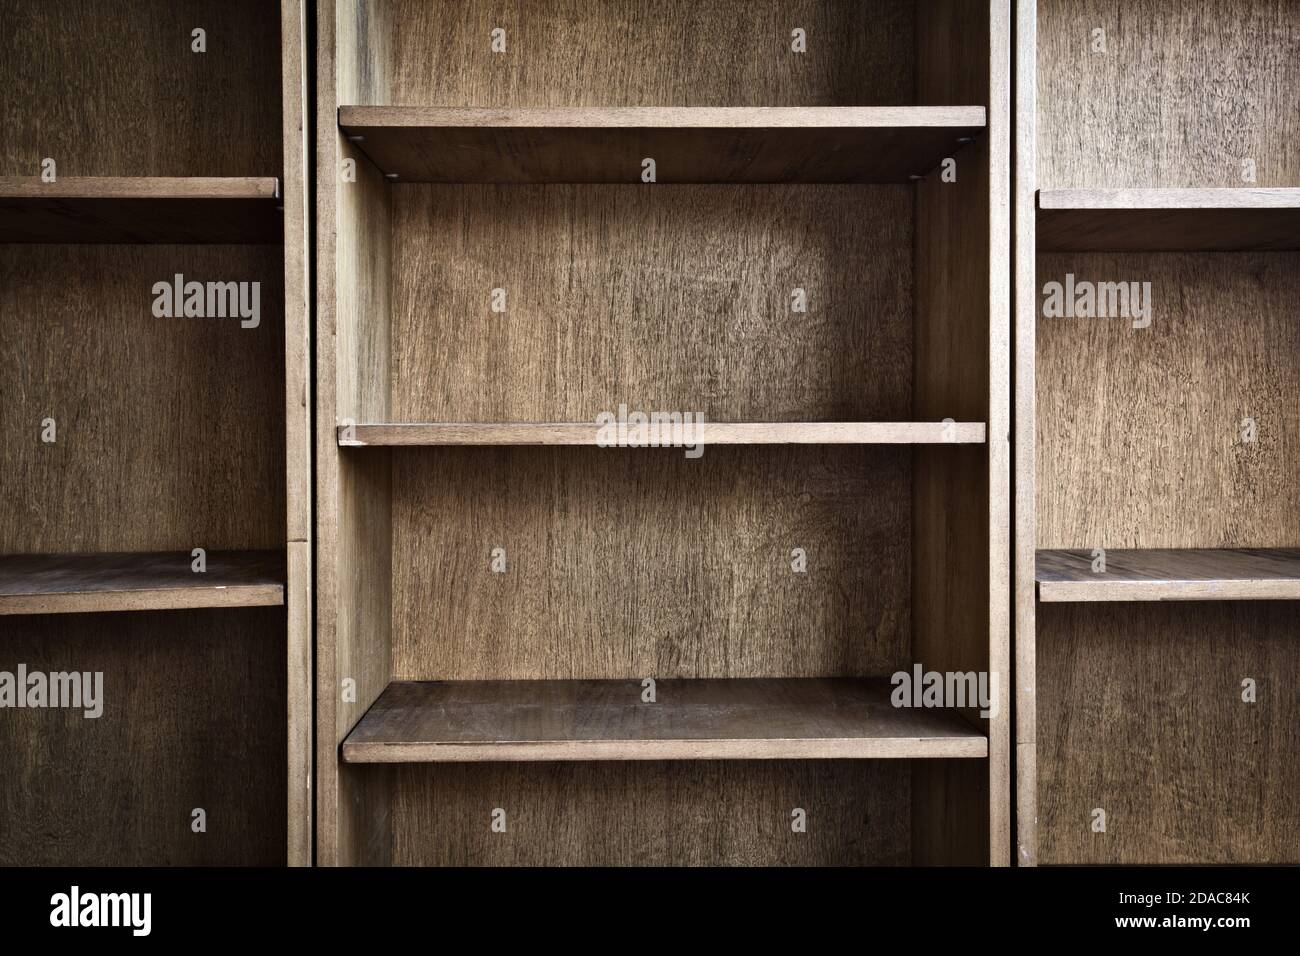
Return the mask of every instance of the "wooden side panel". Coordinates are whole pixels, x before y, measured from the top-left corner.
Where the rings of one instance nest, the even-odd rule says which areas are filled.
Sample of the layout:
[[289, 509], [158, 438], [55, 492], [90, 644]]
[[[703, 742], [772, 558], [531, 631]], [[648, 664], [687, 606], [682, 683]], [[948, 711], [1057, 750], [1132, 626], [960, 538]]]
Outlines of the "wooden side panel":
[[[1041, 862], [1065, 864], [1252, 864], [1300, 862], [1300, 702], [1295, 692], [1300, 673], [1294, 638], [1300, 630], [1300, 602], [1203, 602], [1113, 605], [1041, 605], [1038, 612]], [[1242, 701], [1244, 679], [1255, 681], [1256, 702]], [[1106, 811], [1106, 832], [1093, 832], [1094, 810]]]
[[[774, 106], [907, 105], [913, 98], [912, 36], [914, 15], [913, 1], [795, 0], [663, 0], [650, 6], [637, 0], [531, 0], [526, 4], [463, 3], [458, 0], [372, 0], [367, 5], [396, 25], [392, 38], [392, 103], [468, 106]], [[794, 53], [792, 30], [804, 30], [808, 52]], [[505, 52], [492, 52], [492, 32], [505, 30]]]
[[[862, 676], [893, 673], [909, 658], [910, 450], [864, 446], [706, 447], [700, 459], [688, 459], [681, 449], [586, 448], [406, 449], [393, 451], [393, 663], [395, 680], [792, 676]], [[505, 573], [492, 573], [492, 550], [505, 548]], [[806, 552], [807, 572], [791, 569], [796, 547]]]
[[[1038, 171], [1041, 188], [1085, 187], [1300, 186], [1300, 113], [1296, 109], [1296, 92], [1300, 87], [1300, 5], [1286, 0], [1200, 0], [1040, 0], [1038, 20], [1039, 130]], [[1093, 29], [1104, 29], [1106, 53], [1093, 52]], [[1256, 161], [1256, 181], [1242, 180], [1242, 160]]]
[[[952, 764], [914, 769], [913, 851], [915, 863], [1007, 864], [1010, 858], [1009, 639], [1009, 258], [1009, 14], [1005, 3], [952, 2], [924, 6], [928, 17], [918, 31], [920, 88], [924, 97], [953, 97], [989, 105], [987, 134], [955, 154], [957, 181], [946, 183], [936, 171], [917, 187], [914, 412], [917, 419], [971, 418], [988, 422], [988, 444], [982, 448], [919, 448], [915, 451], [913, 612], [913, 659], [933, 671], [989, 671], [997, 689], [998, 705], [988, 719], [967, 715], [989, 734], [989, 760], [978, 772]], [[974, 61], [956, 53], [961, 48], [981, 53]]]
[[[632, 409], [703, 412], [709, 421], [907, 420], [911, 417], [911, 189], [903, 186], [394, 186], [392, 413], [397, 421], [588, 421], [625, 403]], [[503, 289], [506, 312], [492, 312], [493, 289]], [[806, 312], [793, 311], [795, 289], [806, 294]]]
[[[285, 477], [281, 263], [279, 246], [48, 246], [4, 245], [0, 249], [0, 366], [6, 370], [0, 407], [0, 433], [7, 455], [0, 477], [0, 553], [123, 551], [282, 549]], [[153, 285], [180, 273], [187, 279], [260, 282], [260, 324], [243, 329], [239, 318], [155, 318], [151, 310]], [[56, 442], [42, 442], [43, 420], [54, 418]]]
[[[5, 619], [0, 669], [13, 675], [21, 663], [31, 672], [102, 672], [102, 716], [88, 719], [77, 709], [5, 709], [0, 732], [0, 865], [128, 866], [143, 865], [284, 865], [286, 838], [284, 814], [269, 809], [285, 806], [284, 663], [285, 610], [261, 608], [17, 617]], [[194, 809], [206, 812], [206, 832], [193, 832]]]
[[[394, 863], [401, 865], [649, 866], [662, 865], [906, 865], [909, 860], [909, 761], [850, 761], [502, 764], [407, 766], [398, 769], [394, 803]], [[498, 809], [505, 811], [506, 833], [492, 832], [492, 813]], [[793, 810], [805, 810], [807, 832], [793, 832]]]
[[[1043, 255], [1038, 260], [1038, 285], [1063, 280], [1068, 272], [1079, 281], [1150, 281], [1152, 309], [1150, 328], [1137, 328], [1126, 318], [1040, 318], [1038, 325], [1038, 546], [1042, 548], [1143, 548], [1289, 547], [1300, 541], [1300, 496], [1296, 489], [1296, 461], [1300, 459], [1300, 327], [1293, 306], [1300, 297], [1300, 253], [1217, 253], [1213, 254]], [[1255, 420], [1255, 441], [1244, 440], [1245, 419]]]
[[1014, 189], [1014, 252], [1013, 327], [1014, 332], [1013, 483], [1014, 706], [1015, 718], [1015, 785], [1016, 861], [1018, 865], [1035, 866], [1038, 859], [1037, 804], [1036, 699], [1037, 694], [1035, 617], [1036, 489], [1036, 370], [1037, 292], [1036, 288], [1037, 36], [1038, 0], [1016, 0], [1015, 42]]
[[364, 777], [339, 772], [339, 743], [389, 681], [390, 537], [390, 481], [387, 455], [353, 458], [339, 454], [336, 429], [344, 421], [388, 414], [388, 192], [382, 176], [337, 132], [337, 105], [365, 91], [382, 102], [375, 86], [386, 71], [381, 48], [371, 42], [385, 33], [376, 29], [368, 3], [322, 2], [318, 8], [317, 223], [318, 227], [317, 336], [317, 861], [323, 864], [388, 862], [386, 775]]
[[[111, 5], [98, 0], [5, 0], [0, 6], [0, 127], [6, 132], [0, 145], [0, 175], [38, 175], [44, 158], [55, 158], [59, 176], [89, 175], [158, 176], [274, 176], [281, 167], [280, 40], [277, 17], [265, 0], [138, 0]], [[206, 53], [192, 51], [194, 28], [206, 30]]]

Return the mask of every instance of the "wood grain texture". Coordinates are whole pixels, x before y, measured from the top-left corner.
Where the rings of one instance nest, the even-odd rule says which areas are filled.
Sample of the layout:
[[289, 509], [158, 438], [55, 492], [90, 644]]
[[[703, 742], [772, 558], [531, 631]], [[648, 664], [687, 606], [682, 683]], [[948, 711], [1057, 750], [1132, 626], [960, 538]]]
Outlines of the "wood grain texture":
[[[0, 549], [3, 553], [283, 549], [285, 479], [281, 249], [275, 246], [3, 246], [0, 252], [0, 367], [6, 368], [0, 422], [7, 462], [0, 474]], [[239, 319], [154, 318], [151, 286], [178, 273], [196, 281], [260, 281], [260, 325], [241, 329]], [[43, 419], [56, 420], [56, 442], [41, 442]]]
[[[867, 676], [892, 673], [911, 660], [910, 556], [910, 451], [869, 446], [776, 446], [715, 448], [694, 461], [675, 448], [620, 454], [597, 448], [402, 449], [392, 451], [393, 680], [580, 679]], [[495, 546], [506, 549], [506, 573], [492, 573], [490, 563]], [[807, 553], [806, 573], [791, 570], [796, 547]]]
[[692, 680], [657, 682], [655, 702], [645, 703], [641, 681], [527, 681], [395, 682], [389, 686], [342, 745], [343, 760], [357, 763], [630, 760], [960, 758], [987, 756], [987, 742], [981, 733], [949, 711], [893, 707], [888, 680], [786, 679]]
[[[912, 189], [892, 186], [679, 186], [651, 190], [638, 186], [441, 186], [412, 184], [393, 187], [391, 421], [587, 421], [619, 407], [703, 412], [710, 421], [905, 421], [911, 418]], [[505, 289], [507, 312], [491, 312], [492, 289]], [[792, 289], [807, 293], [807, 313], [792, 313]], [[959, 414], [947, 408], [936, 419]]]
[[[1073, 272], [1077, 281], [1151, 281], [1153, 309], [1151, 327], [1135, 330], [1130, 319], [1040, 318], [1038, 324], [1038, 548], [1293, 548], [1300, 539], [1300, 500], [1295, 481], [1296, 450], [1300, 443], [1300, 323], [1294, 321], [1294, 304], [1300, 296], [1300, 261], [1295, 253], [1222, 253], [1206, 254], [1039, 256], [1038, 287]], [[1257, 441], [1243, 441], [1242, 424], [1247, 417], [1257, 420]]]
[[[71, 709], [5, 709], [0, 731], [0, 866], [283, 865], [285, 854], [285, 612], [283, 608], [232, 609], [4, 618], [0, 669], [12, 673], [21, 662], [31, 672], [103, 672], [103, 714], [92, 720]], [[191, 831], [193, 809], [206, 810], [207, 833]]]
[[[923, 98], [988, 103], [989, 134], [954, 155], [956, 182], [932, 176], [917, 186], [914, 416], [927, 419], [937, 414], [988, 421], [988, 445], [943, 457], [932, 446], [916, 450], [913, 507], [913, 659], [938, 670], [991, 672], [998, 675], [997, 693], [1004, 694], [1009, 666], [1009, 624], [1007, 620], [1009, 419], [1007, 244], [1009, 133], [1008, 21], [1005, 5], [946, 0], [922, 6], [926, 17], [918, 20], [918, 76]], [[1006, 865], [1009, 861], [1009, 749], [1007, 708], [1002, 705], [986, 720], [975, 709], [964, 715], [989, 738], [989, 761], [976, 772], [947, 763], [913, 771], [913, 857], [916, 864]]]
[[[269, 176], [281, 169], [280, 22], [277, 7], [262, 0], [135, 0], [128, 4], [105, 4], [96, 0], [6, 0], [0, 7], [0, 127], [6, 131], [0, 150], [0, 175], [38, 175], [43, 158], [55, 158], [59, 176]], [[198, 26], [207, 31], [207, 53], [191, 52], [191, 31]]]
[[952, 444], [982, 443], [985, 439], [985, 425], [979, 422], [846, 422], [698, 423], [656, 426], [627, 424], [620, 438], [616, 427], [584, 423], [404, 423], [362, 423], [338, 428], [340, 446], [574, 445], [613, 446], [614, 442], [624, 442], [630, 447], [656, 447], [679, 443], [692, 445], [729, 444]]
[[[1300, 700], [1294, 692], [1300, 671], [1294, 640], [1300, 625], [1300, 602], [1241, 603], [1041, 605], [1038, 612], [1038, 755], [1041, 862], [1063, 864], [1255, 864], [1300, 862]], [[1092, 810], [1106, 810], [1106, 833], [1092, 833]], [[1256, 681], [1256, 703], [1242, 701], [1243, 679]]]
[[1118, 549], [1105, 552], [1105, 573], [1092, 571], [1092, 551], [1043, 550], [1038, 553], [1037, 573], [1039, 600], [1061, 602], [1084, 601], [1300, 600], [1300, 549]]
[[408, 182], [465, 183], [641, 183], [644, 158], [655, 158], [657, 184], [710, 183], [902, 183], [933, 170], [942, 159], [984, 130], [985, 110], [978, 106], [781, 108], [764, 107], [637, 107], [497, 109], [445, 107], [344, 107], [340, 109], [339, 125], [386, 175]]
[[311, 220], [307, 185], [311, 180], [307, 92], [308, 38], [306, 34], [307, 0], [281, 0], [281, 44], [284, 271], [286, 533], [288, 574], [286, 731], [288, 751], [288, 826], [287, 859], [289, 866], [311, 866], [313, 859], [313, 653], [314, 647], [312, 575], [312, 436], [311, 329]]
[[[687, 0], [663, 0], [649, 7], [638, 0], [610, 0], [595, 5], [585, 0], [531, 0], [527, 3], [466, 4], [452, 0], [367, 0], [368, 16], [381, 19], [387, 30], [375, 29], [391, 52], [391, 89], [381, 90], [390, 99], [342, 100], [351, 103], [431, 104], [481, 107], [664, 106], [848, 106], [909, 105], [913, 99], [913, 22], [916, 15], [913, 0], [883, 0], [867, 4], [844, 0], [731, 0], [702, 4]], [[791, 31], [797, 27], [806, 30], [808, 53], [791, 52]], [[491, 32], [498, 27], [506, 31], [506, 53], [491, 53]]]
[[[391, 480], [387, 455], [361, 460], [341, 456], [334, 428], [346, 418], [388, 417], [390, 196], [382, 176], [336, 129], [339, 100], [382, 99], [388, 68], [382, 12], [363, 2], [323, 0], [317, 6], [317, 182], [316, 469], [317, 723], [316, 860], [322, 865], [388, 862], [392, 850], [387, 773], [354, 774], [340, 767], [338, 745], [390, 680]], [[346, 160], [356, 161], [357, 181], [347, 183], [340, 174]], [[345, 680], [355, 682], [355, 695], [344, 699]]]
[[[675, 762], [406, 765], [395, 768], [392, 858], [398, 865], [553, 866], [906, 865], [909, 861], [909, 761], [692, 761]], [[791, 826], [794, 808], [807, 811], [807, 833], [794, 833]], [[506, 812], [507, 832], [491, 832], [491, 812], [499, 808]], [[379, 768], [361, 768], [370, 775]]]
[[69, 243], [278, 243], [284, 233], [276, 178], [211, 178], [62, 177], [55, 183], [45, 184], [37, 177], [0, 177], [0, 242]]
[[266, 551], [208, 552], [204, 573], [193, 571], [191, 552], [94, 554], [0, 555], [0, 615], [158, 610], [188, 608], [242, 607], [284, 604], [285, 560], [283, 552]]
[[[1300, 6], [1290, 0], [1204, 0], [1191, 4], [1157, 0], [1043, 0], [1038, 5], [1038, 171], [1040, 188], [1241, 186], [1241, 160], [1256, 160], [1258, 187], [1300, 187], [1300, 115], [1295, 108], [1295, 91], [1300, 88]], [[1099, 26], [1106, 31], [1107, 53], [1091, 53], [1091, 31]]]
[[1217, 188], [1213, 189], [1053, 189], [1038, 193], [1038, 225], [1039, 247], [1042, 251], [1258, 251], [1300, 249], [1300, 189]]
[[1037, 69], [1036, 65], [1038, 0], [1016, 0], [1013, 61], [1015, 82], [1014, 126], [1013, 279], [1013, 525], [1013, 586], [1015, 790], [1016, 864], [1036, 866], [1038, 850], [1036, 789], [1036, 653], [1035, 636], [1036, 586], [1034, 578], [1036, 547], [1036, 340], [1038, 305], [1036, 270]]

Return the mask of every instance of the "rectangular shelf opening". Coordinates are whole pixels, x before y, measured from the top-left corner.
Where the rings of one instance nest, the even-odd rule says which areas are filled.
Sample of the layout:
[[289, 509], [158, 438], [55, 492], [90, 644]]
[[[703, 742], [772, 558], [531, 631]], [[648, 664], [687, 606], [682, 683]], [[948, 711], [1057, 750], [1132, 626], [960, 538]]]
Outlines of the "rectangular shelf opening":
[[0, 243], [119, 243], [144, 244], [235, 243], [262, 244], [283, 242], [283, 220], [278, 179], [269, 177], [61, 177], [49, 184], [37, 177], [0, 177]]
[[263, 606], [284, 604], [285, 560], [283, 551], [214, 551], [206, 553], [206, 572], [193, 571], [191, 552], [0, 555], [0, 615], [50, 614]]
[[1039, 550], [1037, 554], [1036, 582], [1040, 602], [1242, 600], [1300, 600], [1300, 549], [1106, 549], [1104, 571], [1093, 571], [1094, 558], [1090, 550]]
[[888, 680], [810, 679], [701, 679], [657, 681], [654, 703], [644, 702], [641, 680], [392, 682], [343, 743], [343, 760], [352, 763], [406, 763], [503, 761], [941, 758], [986, 758], [987, 737], [951, 711], [893, 707]]
[[977, 106], [840, 107], [801, 108], [733, 107], [480, 108], [343, 106], [339, 112], [340, 127], [387, 177], [407, 182], [473, 183], [646, 183], [647, 159], [653, 160], [655, 184], [732, 183], [906, 183], [922, 177], [984, 130], [985, 108]]

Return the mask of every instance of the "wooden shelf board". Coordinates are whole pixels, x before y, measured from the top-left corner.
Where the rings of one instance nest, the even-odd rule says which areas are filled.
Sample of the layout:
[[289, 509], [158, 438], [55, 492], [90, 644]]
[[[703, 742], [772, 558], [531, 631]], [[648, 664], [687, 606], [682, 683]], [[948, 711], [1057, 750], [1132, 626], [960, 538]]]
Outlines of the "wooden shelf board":
[[67, 554], [0, 556], [0, 615], [103, 612], [280, 605], [284, 603], [285, 560], [282, 551], [209, 551], [206, 556], [206, 573], [193, 572], [191, 552]]
[[339, 109], [339, 125], [386, 175], [396, 174], [398, 181], [475, 183], [641, 183], [642, 159], [655, 158], [658, 183], [901, 183], [926, 174], [985, 128], [985, 108], [977, 106], [760, 108], [741, 107], [479, 108], [344, 106]]
[[1038, 550], [1035, 573], [1039, 599], [1045, 602], [1120, 601], [1259, 600], [1300, 600], [1300, 549], [1106, 549], [1106, 572], [1093, 573], [1091, 550]]
[[38, 177], [0, 177], [0, 242], [25, 243], [220, 243], [280, 243], [284, 237], [277, 179], [244, 177], [62, 177], [53, 183], [42, 183]]
[[1051, 189], [1038, 192], [1037, 247], [1042, 252], [1204, 251], [1258, 251], [1300, 249], [1300, 188], [1174, 188], [1170, 189]]
[[356, 763], [594, 760], [926, 758], [977, 758], [987, 756], [987, 737], [949, 709], [895, 708], [890, 701], [891, 685], [884, 679], [702, 679], [657, 681], [655, 703], [643, 703], [640, 680], [391, 682], [343, 743], [343, 760]]
[[[979, 444], [985, 442], [986, 424], [973, 422], [799, 422], [743, 423], [707, 422], [682, 431], [682, 444]], [[337, 428], [341, 447], [384, 446], [492, 445], [598, 445], [609, 442], [611, 432], [602, 436], [602, 427], [593, 423], [362, 423]], [[645, 427], [627, 426], [626, 447], [645, 447], [653, 431]], [[665, 427], [658, 434], [667, 437], [670, 431]]]

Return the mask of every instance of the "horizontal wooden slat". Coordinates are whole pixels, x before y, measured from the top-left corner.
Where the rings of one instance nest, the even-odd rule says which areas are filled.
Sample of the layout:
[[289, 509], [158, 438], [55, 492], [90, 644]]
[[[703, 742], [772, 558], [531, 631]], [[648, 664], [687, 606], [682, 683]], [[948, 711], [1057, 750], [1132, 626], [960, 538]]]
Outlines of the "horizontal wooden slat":
[[283, 229], [277, 178], [271, 177], [62, 177], [48, 184], [35, 177], [0, 177], [0, 242], [39, 243], [274, 243], [282, 241]]
[[658, 445], [733, 444], [877, 444], [984, 443], [986, 430], [984, 423], [958, 422], [805, 422], [737, 423], [707, 422], [675, 430], [670, 426], [628, 425], [621, 439], [612, 425], [602, 436], [602, 426], [591, 423], [365, 423], [338, 427], [340, 446], [529, 445], [625, 445], [629, 447], [646, 447], [657, 436]]
[[1262, 251], [1300, 248], [1300, 188], [1224, 188], [1090, 189], [1046, 189], [1038, 193], [1037, 237], [1039, 251]]
[[1048, 602], [1113, 601], [1262, 600], [1300, 600], [1300, 549], [1106, 549], [1104, 573], [1092, 571], [1092, 551], [1038, 550], [1036, 575], [1039, 599]]
[[193, 572], [191, 552], [18, 555], [0, 556], [0, 615], [102, 612], [279, 605], [284, 604], [284, 554], [276, 551], [210, 552], [206, 556], [206, 572]]
[[658, 681], [653, 704], [644, 701], [641, 680], [604, 680], [392, 682], [343, 743], [343, 760], [356, 763], [599, 760], [900, 758], [975, 758], [987, 756], [987, 738], [949, 709], [895, 708], [890, 701], [891, 684], [881, 679], [704, 679]]
[[984, 129], [985, 109], [978, 106], [761, 108], [750, 107], [482, 108], [343, 106], [339, 112], [340, 126], [385, 173], [405, 181], [480, 183], [625, 183], [642, 181], [643, 159], [655, 159], [657, 183], [899, 183], [927, 173]]

